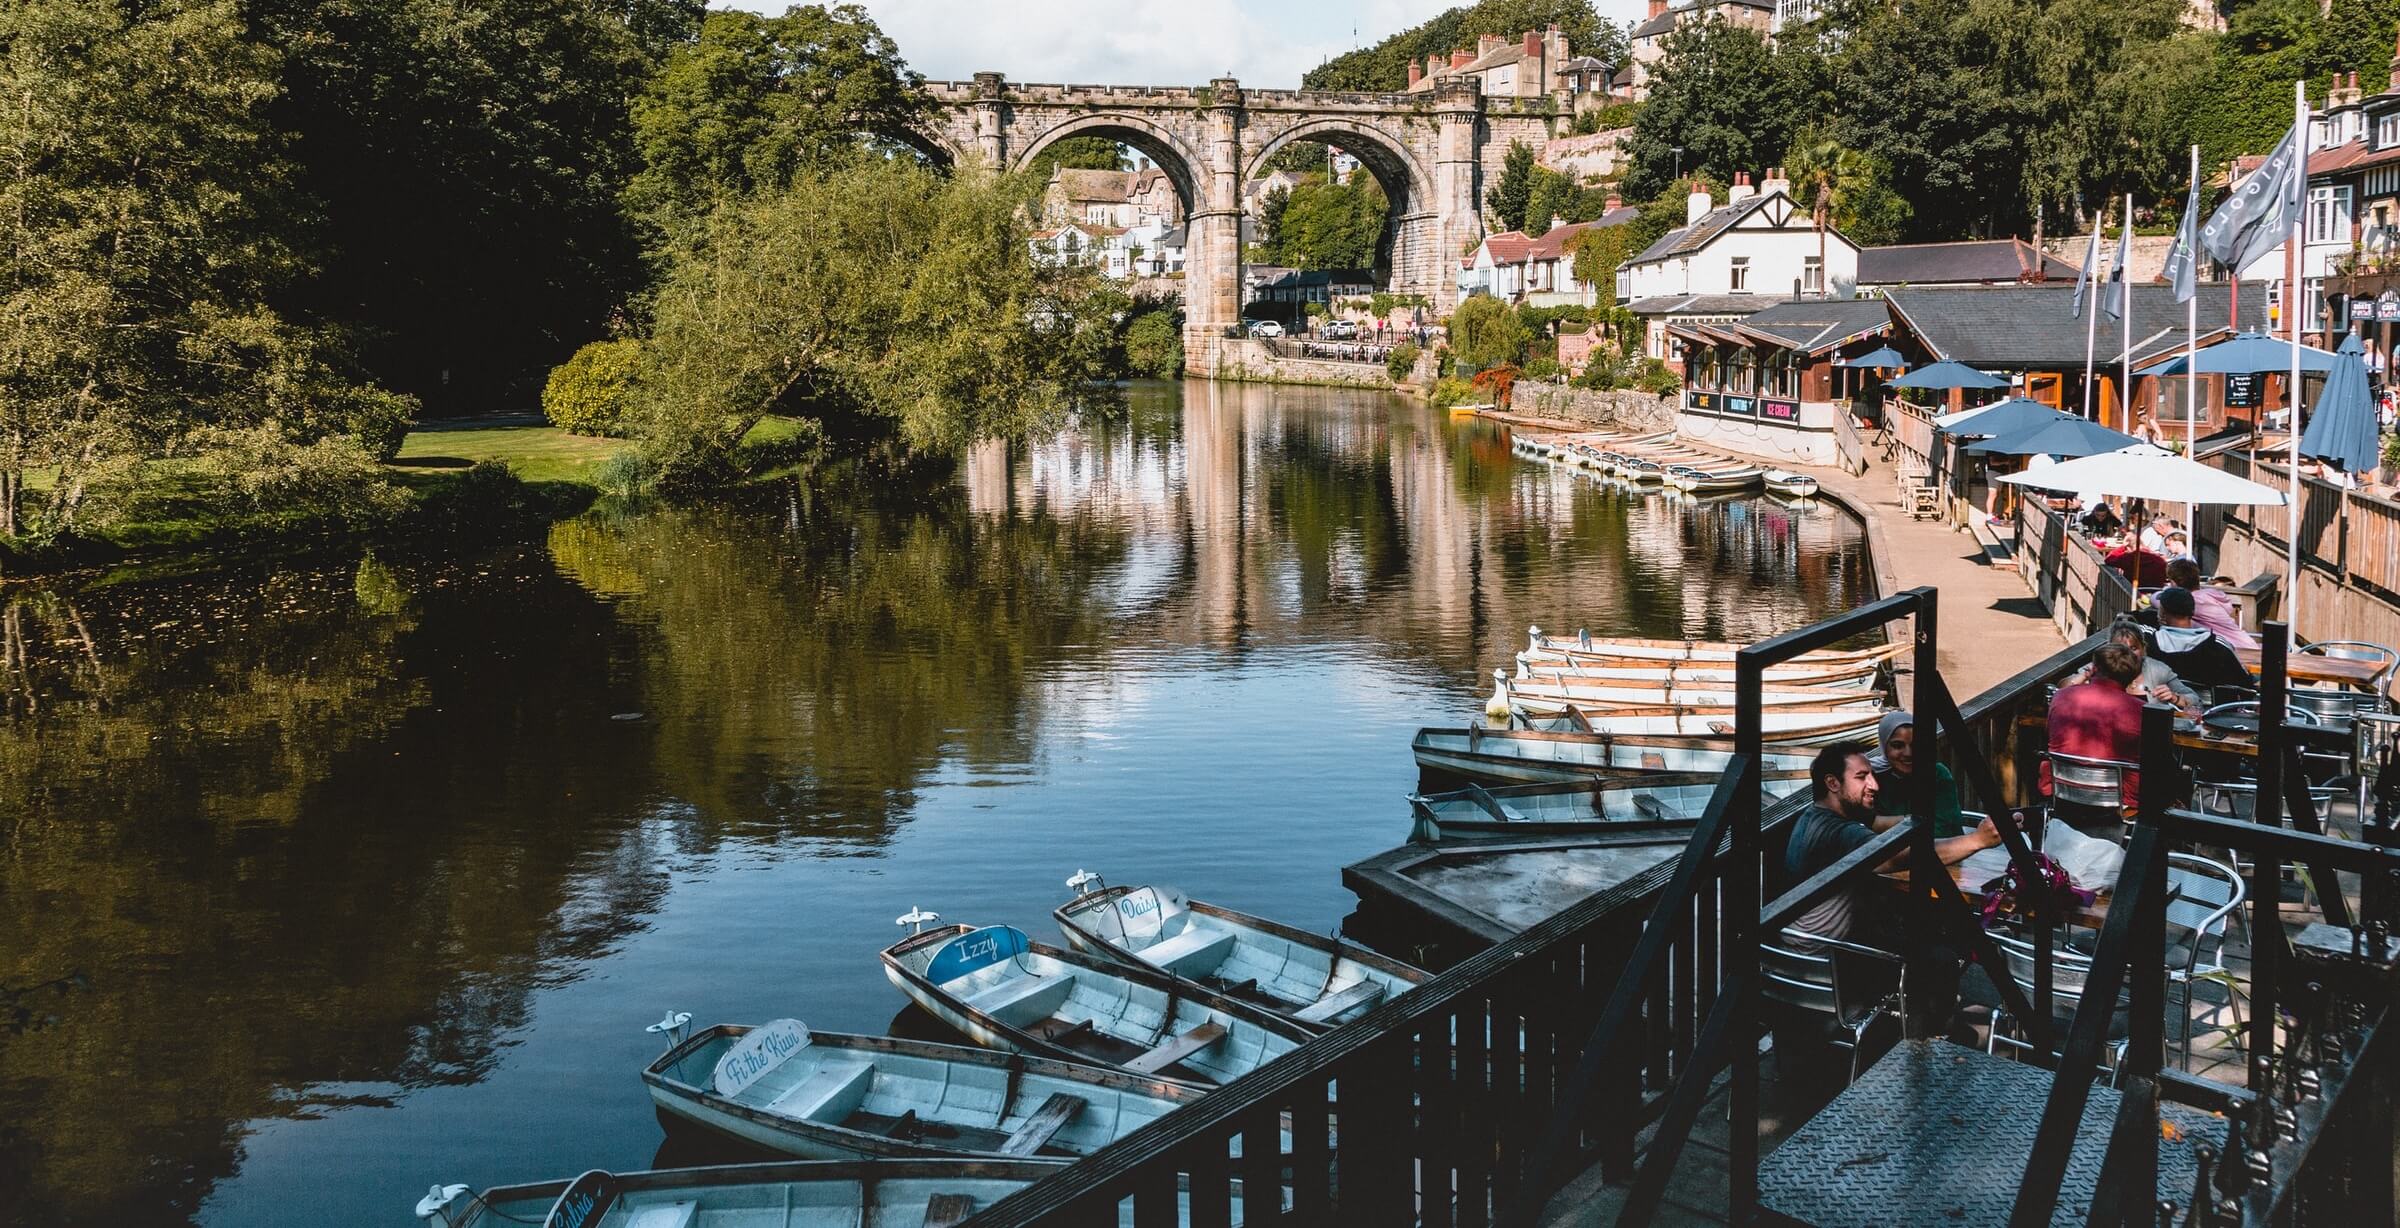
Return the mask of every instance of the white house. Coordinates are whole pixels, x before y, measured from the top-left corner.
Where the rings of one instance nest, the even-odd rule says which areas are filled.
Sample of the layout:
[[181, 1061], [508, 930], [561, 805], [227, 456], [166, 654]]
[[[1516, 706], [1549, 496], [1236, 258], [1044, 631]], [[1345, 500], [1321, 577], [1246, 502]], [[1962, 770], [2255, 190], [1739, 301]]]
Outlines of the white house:
[[1856, 288], [1859, 248], [1833, 228], [1817, 229], [1811, 216], [1794, 202], [1780, 168], [1772, 168], [1755, 189], [1746, 173], [1737, 175], [1726, 205], [1716, 206], [1707, 191], [1696, 187], [1687, 201], [1687, 224], [1666, 234], [1619, 268], [1617, 294], [1619, 301], [1695, 295], [1759, 296], [1766, 301], [1793, 296], [1849, 298]]
[[1526, 254], [1534, 242], [1521, 232], [1512, 230], [1488, 235], [1473, 252], [1462, 259], [1458, 285], [1462, 295], [1485, 294], [1507, 301], [1516, 301], [1523, 292]]

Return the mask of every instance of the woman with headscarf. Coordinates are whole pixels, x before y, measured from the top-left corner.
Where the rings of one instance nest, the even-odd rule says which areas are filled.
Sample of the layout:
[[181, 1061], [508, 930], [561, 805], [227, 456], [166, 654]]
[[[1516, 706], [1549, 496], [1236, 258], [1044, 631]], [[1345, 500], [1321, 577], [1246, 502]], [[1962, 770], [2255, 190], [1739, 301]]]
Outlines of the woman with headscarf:
[[[1886, 712], [1878, 726], [1878, 752], [1868, 757], [1877, 779], [1876, 813], [1880, 816], [1908, 815], [1912, 810], [1918, 761], [1914, 749], [1914, 717], [1903, 709]], [[1968, 828], [1964, 821], [1956, 782], [1946, 766], [1936, 762], [1932, 766], [1934, 789], [1934, 838], [1944, 839], [1963, 834]]]

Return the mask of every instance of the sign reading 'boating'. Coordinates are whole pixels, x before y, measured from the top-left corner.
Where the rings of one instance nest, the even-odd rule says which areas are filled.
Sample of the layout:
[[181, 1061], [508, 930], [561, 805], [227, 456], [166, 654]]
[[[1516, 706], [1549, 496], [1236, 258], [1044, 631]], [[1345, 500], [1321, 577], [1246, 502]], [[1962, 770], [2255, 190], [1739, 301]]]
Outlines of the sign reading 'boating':
[[937, 986], [1026, 952], [1031, 941], [1023, 932], [1007, 926], [992, 926], [971, 931], [956, 938], [935, 953], [925, 973], [926, 979]]
[[732, 1098], [747, 1089], [750, 1085], [809, 1044], [810, 1035], [805, 1025], [795, 1019], [783, 1018], [753, 1028], [730, 1047], [716, 1065], [712, 1078], [712, 1088], [719, 1095]]

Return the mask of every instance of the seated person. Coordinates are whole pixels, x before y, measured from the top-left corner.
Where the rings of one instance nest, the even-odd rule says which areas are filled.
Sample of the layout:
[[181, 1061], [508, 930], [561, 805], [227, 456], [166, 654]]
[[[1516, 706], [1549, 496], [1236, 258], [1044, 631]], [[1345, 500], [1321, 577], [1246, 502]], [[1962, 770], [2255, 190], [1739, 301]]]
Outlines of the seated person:
[[[2142, 656], [2114, 639], [2095, 653], [2091, 679], [2060, 688], [2051, 701], [2048, 717], [2048, 749], [2053, 753], [2132, 764], [2139, 763], [2142, 703], [2129, 692], [2142, 676]], [[2123, 815], [2063, 814], [2072, 825], [2104, 826], [2121, 821]], [[2123, 772], [2123, 797], [2128, 803], [2138, 796], [2138, 771], [2130, 767]], [[2052, 765], [2046, 757], [2039, 770], [2039, 789], [2045, 797], [2053, 794]]]
[[2104, 556], [2104, 564], [2122, 573], [2136, 590], [2164, 582], [2168, 562], [2165, 557], [2155, 552], [2132, 545], [2117, 548]]
[[2112, 536], [2123, 528], [2123, 522], [2112, 507], [2103, 500], [2095, 504], [2081, 515], [2082, 524], [2086, 533], [2095, 537]]
[[2238, 614], [2231, 597], [2221, 589], [2204, 583], [2197, 562], [2188, 558], [2179, 558], [2168, 563], [2167, 583], [2192, 594], [2194, 602], [2193, 621], [2229, 646], [2244, 649], [2257, 649], [2260, 643], [2240, 625]]
[[2145, 523], [2138, 536], [2138, 543], [2142, 549], [2170, 558], [2177, 553], [2176, 544], [2182, 537], [2182, 533], [2174, 521], [2164, 518], [2158, 518]]
[[[2205, 707], [2202, 696], [2192, 687], [2181, 680], [2171, 668], [2149, 656], [2145, 629], [2136, 622], [2120, 621], [2111, 627], [2111, 640], [2134, 651], [2141, 661], [2141, 672], [2127, 690], [2140, 702], [2156, 701], [2173, 706], [2181, 715], [2197, 718]], [[2081, 683], [2094, 677], [2094, 668], [2088, 665], [2076, 680]]]
[[2197, 604], [2193, 591], [2171, 586], [2159, 591], [2152, 604], [2158, 624], [2150, 640], [2150, 655], [2170, 667], [2179, 678], [2197, 688], [2254, 687], [2256, 682], [2230, 646], [2194, 621]]
[[[1878, 729], [1879, 752], [1868, 759], [1878, 786], [1874, 813], [1881, 818], [1911, 814], [1916, 765], [1913, 716], [1905, 711], [1895, 710], [1884, 714]], [[1937, 838], [1955, 837], [1966, 831], [1956, 782], [1946, 765], [1937, 762], [1932, 765], [1934, 788], [1934, 827]]]

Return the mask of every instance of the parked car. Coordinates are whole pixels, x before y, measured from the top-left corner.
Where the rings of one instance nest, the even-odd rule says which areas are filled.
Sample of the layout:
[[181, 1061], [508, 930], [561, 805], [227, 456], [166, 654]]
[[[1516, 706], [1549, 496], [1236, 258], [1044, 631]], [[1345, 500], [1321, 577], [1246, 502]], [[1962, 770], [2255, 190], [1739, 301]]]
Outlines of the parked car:
[[1281, 338], [1284, 334], [1284, 329], [1279, 322], [1272, 320], [1256, 320], [1249, 323], [1248, 329], [1250, 336], [1258, 338]]

